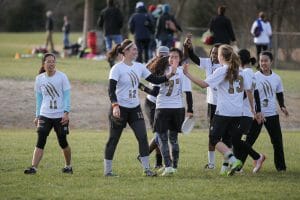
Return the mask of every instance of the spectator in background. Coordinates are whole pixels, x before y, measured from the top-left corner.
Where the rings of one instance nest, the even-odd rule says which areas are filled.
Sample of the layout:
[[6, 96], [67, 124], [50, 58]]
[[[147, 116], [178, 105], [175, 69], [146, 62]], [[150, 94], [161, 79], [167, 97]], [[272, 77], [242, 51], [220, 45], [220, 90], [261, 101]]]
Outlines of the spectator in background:
[[[143, 2], [137, 2], [136, 7], [136, 12], [130, 17], [129, 22], [129, 28], [131, 33], [134, 34], [135, 42], [137, 46], [138, 50], [138, 53], [137, 62], [146, 63], [148, 62], [149, 56], [149, 47], [151, 39], [151, 34], [155, 33], [154, 32], [154, 26], [152, 17], [148, 14], [144, 4]], [[144, 57], [143, 59], [143, 55], [144, 53]]]
[[123, 25], [123, 18], [121, 12], [114, 4], [114, 0], [107, 0], [107, 7], [101, 11], [100, 15], [98, 19], [97, 24], [102, 30], [103, 28], [105, 38], [106, 46], [106, 51], [110, 51], [112, 48], [112, 44], [113, 40], [116, 44], [120, 44], [123, 40], [123, 38], [121, 34], [121, 29]]
[[161, 43], [160, 45], [169, 47], [169, 48], [174, 46], [173, 38], [173, 34], [178, 31], [182, 31], [181, 27], [179, 25], [175, 19], [174, 16], [169, 14], [170, 8], [171, 7], [167, 4], [166, 3], [163, 7], [163, 13], [159, 18], [156, 25], [156, 31], [155, 35], [156, 37]]
[[64, 23], [62, 29], [64, 36], [63, 34], [63, 39], [64, 49], [68, 48], [70, 45], [69, 38], [70, 28], [70, 24], [68, 20], [68, 17], [66, 16], [64, 16]]
[[257, 54], [257, 59], [258, 59], [261, 52], [267, 50], [270, 43], [270, 38], [272, 35], [272, 31], [270, 23], [266, 20], [266, 17], [264, 12], [260, 12], [257, 19], [253, 22], [251, 29], [251, 33], [254, 37], [254, 42], [256, 46]]
[[46, 41], [45, 46], [46, 50], [48, 47], [49, 42], [50, 44], [50, 48], [51, 52], [55, 53], [56, 51], [54, 50], [53, 37], [52, 38], [53, 32], [54, 24], [52, 16], [52, 10], [51, 12], [50, 10], [46, 12], [46, 18], [47, 16], [46, 23]]
[[218, 15], [212, 18], [210, 24], [210, 30], [213, 34], [213, 43], [216, 44], [214, 43], [230, 44], [231, 42], [235, 42], [235, 37], [230, 19], [225, 16], [226, 7], [224, 6], [219, 6], [218, 9]]
[[157, 43], [156, 45], [155, 37], [154, 32], [155, 34], [155, 27], [154, 27], [156, 23], [157, 19], [153, 14], [153, 13], [156, 9], [156, 6], [154, 5], [149, 5], [148, 8], [148, 12], [151, 18], [152, 18], [153, 24], [153, 31], [151, 33], [149, 48], [149, 53], [148, 51], [149, 57], [150, 60], [155, 54]]

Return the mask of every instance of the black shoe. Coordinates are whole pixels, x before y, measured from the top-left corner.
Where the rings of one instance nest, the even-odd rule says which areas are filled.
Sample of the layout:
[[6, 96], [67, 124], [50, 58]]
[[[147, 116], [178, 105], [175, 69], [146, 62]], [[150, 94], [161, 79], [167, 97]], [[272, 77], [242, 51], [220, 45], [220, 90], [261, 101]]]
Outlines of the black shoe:
[[24, 170], [24, 174], [33, 174], [31, 175], [36, 174], [37, 170], [33, 167], [28, 167], [28, 168]]
[[149, 169], [148, 169], [144, 171], [143, 176], [150, 177], [158, 176], [157, 175], [157, 173], [152, 171]]
[[74, 174], [73, 173], [72, 167], [65, 167], [62, 169], [62, 173], [70, 174]]
[[106, 177], [120, 177], [118, 175], [112, 172], [110, 172], [106, 174], [103, 175]]

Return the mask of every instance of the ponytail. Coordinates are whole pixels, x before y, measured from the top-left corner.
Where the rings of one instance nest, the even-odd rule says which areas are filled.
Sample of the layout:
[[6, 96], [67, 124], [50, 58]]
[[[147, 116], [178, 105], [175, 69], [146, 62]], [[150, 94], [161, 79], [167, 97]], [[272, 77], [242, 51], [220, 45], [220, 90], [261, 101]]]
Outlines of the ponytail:
[[228, 66], [227, 75], [226, 73], [225, 79], [231, 82], [238, 79], [240, 62], [239, 56], [235, 53], [232, 47], [228, 45], [221, 45], [219, 49], [219, 50], [225, 61]]

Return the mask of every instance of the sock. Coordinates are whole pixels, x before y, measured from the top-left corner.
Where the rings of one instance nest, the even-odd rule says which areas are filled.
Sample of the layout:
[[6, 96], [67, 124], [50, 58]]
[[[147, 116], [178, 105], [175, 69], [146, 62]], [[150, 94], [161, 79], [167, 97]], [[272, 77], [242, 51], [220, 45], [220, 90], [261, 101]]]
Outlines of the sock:
[[211, 164], [215, 165], [215, 151], [208, 151], [208, 163]]
[[146, 170], [150, 169], [149, 158], [149, 156], [143, 156], [145, 157], [140, 157], [142, 164], [143, 167], [145, 171]]
[[235, 162], [237, 160], [233, 154], [232, 151], [229, 151], [224, 154], [224, 159], [228, 159], [229, 163], [231, 164]]
[[223, 172], [227, 170], [229, 165], [228, 160], [224, 160], [221, 168], [221, 172]]
[[110, 160], [104, 159], [104, 174], [107, 174], [112, 172], [112, 160]]
[[37, 172], [37, 167], [32, 166], [32, 168], [36, 170]]

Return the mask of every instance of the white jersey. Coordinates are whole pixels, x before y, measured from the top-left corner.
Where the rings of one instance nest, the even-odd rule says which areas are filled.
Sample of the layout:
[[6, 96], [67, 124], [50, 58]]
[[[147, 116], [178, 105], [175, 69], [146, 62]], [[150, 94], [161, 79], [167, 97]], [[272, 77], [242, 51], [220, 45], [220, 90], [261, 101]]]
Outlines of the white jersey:
[[[206, 77], [207, 77], [213, 73], [217, 68], [221, 67], [221, 64], [213, 64], [211, 60], [211, 58], [203, 58], [199, 57], [200, 61], [200, 65], [198, 66], [200, 69], [204, 69], [206, 73]], [[217, 89], [215, 88], [207, 87], [207, 103], [215, 105], [217, 104]]]
[[[192, 91], [191, 82], [183, 73], [183, 71], [182, 67], [178, 67], [176, 71], [176, 74], [169, 79], [169, 81], [164, 83], [160, 84], [160, 88], [159, 93], [157, 97], [156, 104], [156, 108], [181, 108], [185, 107], [185, 104], [183, 100], [183, 92], [190, 91]], [[171, 70], [170, 67], [166, 70], [169, 71]]]
[[283, 87], [281, 79], [276, 73], [272, 72], [272, 74], [267, 76], [266, 76], [259, 71], [255, 73], [257, 89], [258, 89], [260, 96], [261, 106], [261, 110], [263, 114], [265, 117], [277, 115], [278, 114], [276, 106], [276, 93], [283, 92]]
[[244, 90], [250, 90], [251, 86], [249, 79], [245, 75], [243, 71], [239, 71], [239, 75], [237, 80], [232, 83], [225, 79], [228, 67], [226, 64], [222, 67], [216, 69], [214, 73], [206, 78], [205, 81], [210, 87], [217, 87], [217, 106], [215, 114], [217, 115], [234, 117], [243, 116], [243, 102]]
[[[156, 103], [156, 97], [149, 94], [146, 96], [147, 99], [153, 103]], [[152, 83], [149, 83], [150, 88], [152, 88], [156, 86], [160, 86]]]
[[43, 97], [42, 103], [41, 106], [40, 115], [49, 118], [60, 118], [63, 116], [64, 112], [63, 93], [71, 88], [69, 81], [66, 75], [60, 71], [56, 71], [54, 75], [50, 77], [45, 73], [40, 74], [36, 77], [35, 84], [35, 92], [41, 93]]
[[133, 62], [133, 65], [131, 66], [126, 65], [123, 61], [119, 63], [115, 64], [110, 71], [109, 78], [117, 81], [116, 89], [116, 93], [117, 99], [119, 105], [124, 107], [131, 108], [137, 107], [140, 103], [139, 97], [138, 94], [138, 87], [141, 77], [143, 78], [147, 78], [151, 73], [146, 67], [145, 65], [137, 62]]
[[[246, 76], [250, 77], [248, 78], [251, 82], [251, 86], [252, 94], [254, 94], [254, 90], [256, 89], [256, 80], [255, 75], [252, 69], [250, 68], [247, 68], [243, 69], [243, 70]], [[244, 99], [243, 116], [252, 117], [254, 117], [253, 113], [251, 111], [250, 102], [249, 104], [249, 100], [247, 97]]]

